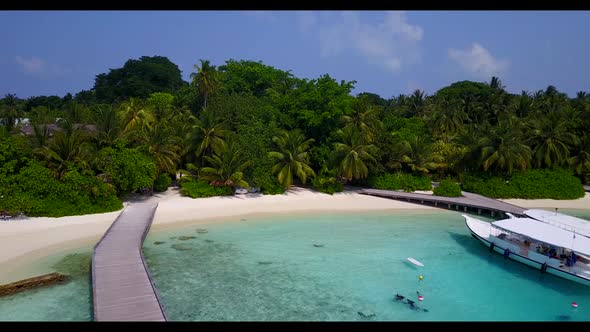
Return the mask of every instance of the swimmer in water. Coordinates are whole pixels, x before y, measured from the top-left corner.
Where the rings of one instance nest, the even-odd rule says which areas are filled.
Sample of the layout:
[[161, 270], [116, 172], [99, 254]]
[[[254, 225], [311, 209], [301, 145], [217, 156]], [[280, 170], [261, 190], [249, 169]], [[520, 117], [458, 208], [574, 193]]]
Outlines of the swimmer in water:
[[402, 301], [405, 297], [399, 294], [396, 294], [395, 296], [395, 300], [398, 301]]

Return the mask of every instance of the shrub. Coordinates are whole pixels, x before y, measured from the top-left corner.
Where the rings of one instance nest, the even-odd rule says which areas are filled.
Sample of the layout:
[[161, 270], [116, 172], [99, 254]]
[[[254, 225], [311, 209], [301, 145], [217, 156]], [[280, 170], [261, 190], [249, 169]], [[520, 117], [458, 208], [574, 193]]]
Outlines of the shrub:
[[428, 177], [421, 175], [414, 175], [398, 172], [400, 173], [386, 174], [371, 179], [370, 184], [373, 188], [379, 189], [392, 190], [400, 190], [402, 189], [408, 192], [419, 190], [432, 190], [432, 185], [430, 180]]
[[544, 169], [538, 169], [515, 173], [511, 178], [509, 178], [466, 176], [463, 185], [463, 190], [494, 198], [553, 199], [575, 199], [584, 197], [585, 193], [581, 183], [579, 179], [569, 172], [561, 169], [552, 170]]
[[461, 187], [456, 183], [453, 181], [449, 179], [445, 179], [440, 182], [439, 186], [434, 188], [433, 191], [434, 195], [440, 196], [451, 197], [459, 197], [462, 195], [461, 191]]
[[285, 191], [284, 187], [279, 183], [277, 177], [271, 175], [270, 167], [268, 168], [258, 167], [254, 169], [251, 181], [249, 181], [253, 187], [259, 187], [262, 193], [266, 195], [270, 195], [283, 194]]
[[165, 173], [161, 173], [158, 177], [154, 183], [154, 190], [157, 192], [163, 192], [167, 190], [170, 185], [172, 181], [169, 175]]
[[0, 211], [7, 211], [11, 214], [23, 213], [28, 216], [40, 216], [57, 217], [95, 213], [113, 212], [122, 208], [122, 203], [117, 197], [113, 186], [102, 181], [91, 174], [84, 174], [73, 168], [69, 169], [61, 179], [56, 179], [50, 170], [37, 161], [32, 160], [16, 174], [8, 176], [3, 180], [4, 185], [0, 189]]
[[331, 195], [336, 192], [343, 192], [343, 185], [339, 180], [338, 182], [334, 176], [321, 175], [316, 177], [312, 180], [312, 184], [313, 188], [320, 192], [326, 193]]
[[119, 194], [134, 192], [141, 188], [151, 188], [156, 178], [157, 168], [154, 162], [147, 156], [135, 149], [128, 149], [120, 145], [115, 148], [105, 148], [100, 151], [96, 163], [97, 169], [106, 174], [113, 184]]
[[211, 185], [207, 182], [202, 180], [194, 180], [192, 181], [183, 181], [181, 184], [181, 194], [187, 196], [194, 198], [208, 197], [219, 196], [225, 196], [232, 195], [233, 191], [231, 187], [223, 186], [216, 187]]

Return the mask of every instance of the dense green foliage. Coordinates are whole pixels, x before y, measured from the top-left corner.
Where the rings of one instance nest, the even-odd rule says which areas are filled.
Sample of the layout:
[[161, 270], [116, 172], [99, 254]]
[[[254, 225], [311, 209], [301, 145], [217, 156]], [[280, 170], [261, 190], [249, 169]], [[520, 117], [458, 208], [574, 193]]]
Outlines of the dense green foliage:
[[107, 73], [97, 75], [93, 89], [95, 93], [97, 100], [108, 103], [133, 97], [147, 98], [150, 94], [158, 92], [167, 92], [172, 93], [186, 83], [182, 80], [179, 68], [166, 57], [156, 56], [151, 57], [145, 56], [138, 59], [131, 59], [126, 62], [122, 68], [112, 69]]
[[168, 174], [164, 173], [163, 173], [158, 176], [153, 185], [154, 191], [159, 192], [163, 192], [167, 190], [170, 185], [172, 181], [172, 180]]
[[432, 189], [432, 184], [429, 178], [425, 176], [421, 175], [413, 175], [405, 173], [395, 173], [391, 174], [385, 174], [374, 178], [370, 180], [372, 187], [377, 189], [394, 190], [401, 190], [408, 191], [422, 190], [426, 191]]
[[75, 169], [70, 169], [64, 173], [61, 179], [56, 179], [50, 170], [37, 161], [32, 160], [15, 174], [3, 176], [0, 182], [0, 211], [7, 211], [12, 214], [23, 213], [29, 216], [43, 216], [56, 217], [115, 211], [122, 208], [122, 202], [117, 198], [114, 188], [95, 177], [81, 173]]
[[463, 185], [463, 189], [467, 191], [477, 193], [488, 197], [497, 198], [512, 198], [535, 199], [547, 198], [552, 199], [576, 199], [584, 196], [584, 190], [579, 179], [574, 176], [569, 172], [562, 170], [548, 170], [532, 170], [516, 173], [510, 177], [506, 178], [498, 177], [484, 177], [466, 176]]
[[336, 192], [342, 192], [344, 188], [343, 184], [339, 181], [333, 176], [321, 174], [312, 180], [312, 185], [314, 189], [320, 192], [331, 194], [333, 194]]
[[[51, 183], [62, 183], [76, 174], [92, 183], [99, 180], [105, 187], [97, 185], [95, 191], [102, 192], [111, 185], [118, 195], [153, 187], [158, 174], [183, 174], [184, 193], [196, 197], [230, 193], [237, 187], [255, 187], [268, 194], [280, 194], [294, 185], [311, 183], [317, 190], [329, 192], [340, 190], [341, 185], [349, 184], [397, 190], [430, 190], [431, 180], [450, 178], [466, 179], [463, 188], [494, 197], [578, 197], [582, 194], [576, 180], [590, 181], [590, 136], [585, 132], [590, 125], [590, 95], [582, 91], [572, 98], [551, 86], [541, 91], [511, 94], [496, 76], [488, 82], [458, 81], [430, 95], [419, 89], [410, 94], [384, 98], [368, 91], [352, 96], [356, 81], [339, 81], [326, 74], [311, 78], [296, 78], [291, 72], [251, 60], [229, 60], [219, 66], [203, 59], [197, 60], [189, 82], [183, 82], [178, 66], [165, 57], [155, 56], [128, 60], [122, 67], [97, 75], [93, 89], [63, 96], [36, 96], [25, 100], [9, 94], [0, 100], [0, 169], [4, 187], [14, 191], [23, 180], [16, 177], [32, 160], [49, 172]], [[85, 210], [112, 208], [109, 196], [86, 194]], [[48, 207], [31, 213], [55, 215]], [[15, 121], [29, 117], [30, 125]], [[556, 169], [571, 171], [573, 175], [565, 175]]]
[[229, 187], [221, 186], [211, 186], [208, 182], [201, 180], [196, 180], [194, 181], [185, 181], [181, 182], [181, 194], [194, 198], [210, 197], [217, 196], [223, 196], [232, 195], [233, 191]]
[[113, 148], [109, 147], [102, 149], [99, 153], [96, 160], [96, 167], [108, 181], [114, 185], [118, 193], [123, 194], [133, 192], [143, 188], [151, 188], [156, 178], [157, 169], [155, 164], [149, 157], [137, 150], [119, 146]]
[[462, 193], [460, 185], [453, 181], [449, 179], [445, 179], [441, 180], [438, 186], [433, 189], [433, 194], [438, 196], [453, 197], [459, 197], [463, 194]]

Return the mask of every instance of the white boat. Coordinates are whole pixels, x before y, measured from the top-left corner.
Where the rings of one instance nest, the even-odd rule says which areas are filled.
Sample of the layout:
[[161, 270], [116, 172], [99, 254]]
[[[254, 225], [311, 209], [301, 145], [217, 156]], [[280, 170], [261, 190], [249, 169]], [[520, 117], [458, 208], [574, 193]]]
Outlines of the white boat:
[[410, 257], [406, 259], [408, 260], [408, 261], [415, 265], [423, 267], [425, 265], [413, 258]]
[[549, 273], [573, 281], [590, 286], [590, 238], [586, 237], [556, 226], [530, 218], [518, 218], [513, 216], [509, 218], [493, 222], [486, 222], [464, 214], [465, 222], [473, 237], [477, 239], [493, 251], [502, 254], [506, 257], [540, 270], [544, 273]]
[[580, 234], [587, 237], [590, 237], [590, 221], [578, 218], [556, 212], [538, 209], [531, 209], [529, 210], [525, 210], [524, 214], [529, 217], [540, 221], [546, 223], [556, 226], [563, 229], [576, 232], [576, 234]]

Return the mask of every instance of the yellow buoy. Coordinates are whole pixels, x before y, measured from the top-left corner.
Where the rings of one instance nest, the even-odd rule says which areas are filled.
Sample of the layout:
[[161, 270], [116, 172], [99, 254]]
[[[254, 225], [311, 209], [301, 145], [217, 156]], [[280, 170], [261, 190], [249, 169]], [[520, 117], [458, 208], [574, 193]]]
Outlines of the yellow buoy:
[[423, 276], [421, 274], [419, 277], [419, 280], [423, 280]]

